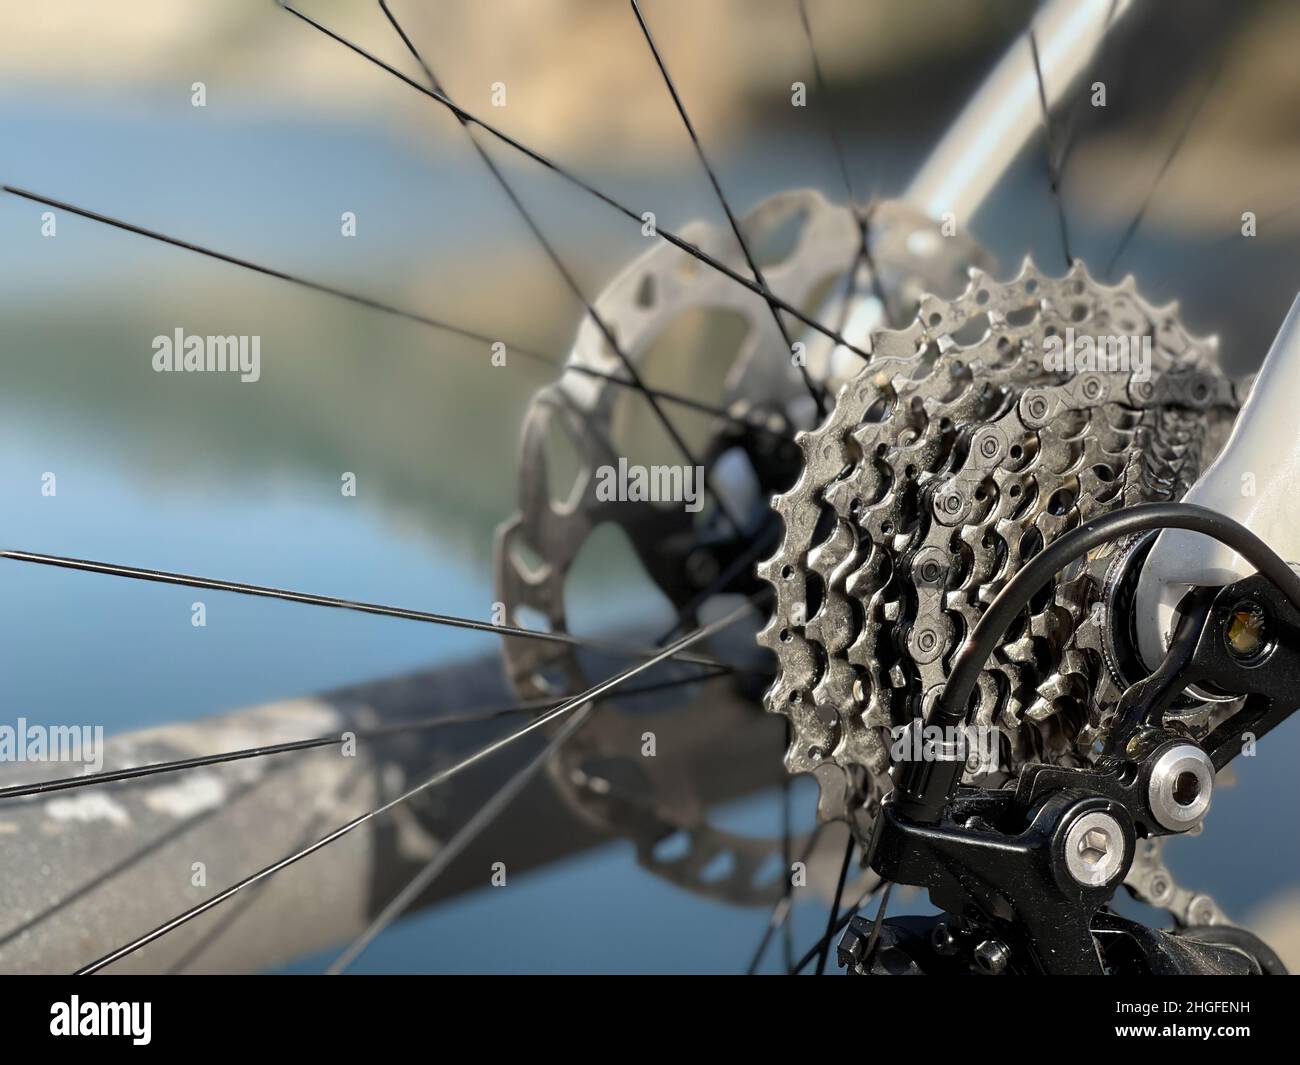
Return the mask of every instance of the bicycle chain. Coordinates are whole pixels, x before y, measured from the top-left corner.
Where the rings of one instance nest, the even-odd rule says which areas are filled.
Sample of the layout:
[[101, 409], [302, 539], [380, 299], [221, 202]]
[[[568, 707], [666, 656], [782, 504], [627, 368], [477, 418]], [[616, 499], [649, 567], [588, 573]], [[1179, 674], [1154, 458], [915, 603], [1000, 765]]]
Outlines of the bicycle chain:
[[[953, 302], [927, 297], [911, 326], [875, 335], [872, 360], [842, 391], [822, 427], [799, 436], [805, 464], [796, 486], [773, 502], [785, 525], [781, 545], [758, 570], [775, 591], [775, 610], [758, 638], [778, 659], [778, 674], [764, 704], [793, 723], [787, 770], [813, 773], [819, 781], [821, 819], [848, 819], [865, 843], [890, 763], [891, 731], [926, 711], [943, 686], [950, 656], [1000, 589], [1027, 558], [1082, 521], [1139, 501], [1180, 498], [1225, 436], [1239, 397], [1218, 367], [1214, 340], [1190, 337], [1178, 321], [1176, 305], [1155, 309], [1138, 296], [1131, 278], [1116, 287], [1100, 286], [1079, 263], [1059, 280], [1042, 275], [1027, 259], [1018, 277], [1002, 284], [973, 269], [965, 292]], [[995, 787], [1029, 761], [1082, 764], [1120, 690], [1102, 655], [1102, 573], [1114, 546], [1064, 572], [979, 677], [977, 722], [1001, 732], [1001, 765], [968, 773], [968, 778]], [[1080, 335], [1150, 337], [1150, 377], [1131, 366], [1069, 373], [1043, 357], [1049, 337], [1066, 339], [1070, 328]]]
[[1179, 885], [1163, 859], [1162, 839], [1138, 840], [1133, 861], [1124, 881], [1125, 885], [1137, 900], [1165, 910], [1180, 928], [1232, 923], [1214, 899], [1206, 893], [1194, 892]]

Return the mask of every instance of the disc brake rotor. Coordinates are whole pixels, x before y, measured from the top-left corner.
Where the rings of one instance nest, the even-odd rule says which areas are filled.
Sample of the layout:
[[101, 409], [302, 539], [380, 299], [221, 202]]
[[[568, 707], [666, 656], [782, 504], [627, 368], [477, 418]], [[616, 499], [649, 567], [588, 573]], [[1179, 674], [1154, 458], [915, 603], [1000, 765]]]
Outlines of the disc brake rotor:
[[[757, 589], [753, 563], [772, 545], [768, 498], [793, 483], [801, 458], [792, 430], [811, 423], [815, 407], [764, 301], [675, 247], [658, 242], [619, 276], [594, 304], [647, 385], [683, 393], [725, 410], [733, 419], [707, 418], [664, 404], [744, 528], [738, 536], [713, 508], [690, 514], [680, 504], [600, 500], [592, 488], [597, 469], [620, 460], [681, 462], [683, 456], [646, 437], [644, 396], [572, 369], [536, 396], [523, 423], [519, 512], [498, 529], [495, 564], [497, 594], [512, 622], [568, 631], [565, 584], [591, 535], [604, 524], [620, 528], [645, 573], [688, 625], [696, 623], [702, 600], [715, 593], [746, 594]], [[848, 208], [833, 206], [815, 191], [792, 191], [765, 200], [741, 222], [751, 247], [768, 249], [763, 275], [775, 295], [864, 343], [881, 314], [906, 315], [924, 290], [950, 290], [980, 253], [965, 241], [942, 239], [934, 224], [898, 204], [879, 204], [867, 229]], [[745, 837], [717, 828], [707, 820], [707, 766], [689, 766], [665, 757], [639, 758], [646, 718], [627, 705], [607, 704], [562, 750], [551, 766], [553, 779], [576, 810], [601, 828], [634, 838], [643, 865], [694, 890], [741, 902], [774, 900], [782, 880], [759, 886], [754, 873], [782, 849], [782, 840]], [[521, 698], [582, 689], [592, 682], [577, 651], [517, 638], [503, 639], [507, 675]], [[753, 700], [720, 700], [704, 723], [688, 710], [662, 710], [653, 727], [666, 734], [689, 724], [718, 758], [732, 752], [742, 718], [756, 711]], [[809, 339], [803, 352], [810, 375], [830, 391], [859, 365], [861, 357], [829, 341]], [[580, 327], [568, 365], [621, 376], [623, 364], [590, 319]], [[728, 232], [698, 224], [685, 229], [686, 239], [740, 271], [746, 269]], [[659, 844], [670, 837], [686, 840], [685, 852], [666, 857]], [[702, 872], [722, 862], [731, 872], [706, 879]], [[716, 327], [721, 318], [733, 327], [720, 340]], [[872, 293], [888, 293], [885, 308]], [[635, 776], [635, 789], [618, 783]], [[561, 470], [556, 451], [567, 453]]]

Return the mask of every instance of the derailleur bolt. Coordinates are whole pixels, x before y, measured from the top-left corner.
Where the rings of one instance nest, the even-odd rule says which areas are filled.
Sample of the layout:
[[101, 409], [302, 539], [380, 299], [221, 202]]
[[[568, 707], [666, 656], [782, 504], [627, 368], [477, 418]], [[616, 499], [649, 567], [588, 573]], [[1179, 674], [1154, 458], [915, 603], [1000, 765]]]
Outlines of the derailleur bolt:
[[1110, 883], [1121, 873], [1126, 857], [1126, 844], [1121, 826], [1115, 818], [1101, 811], [1093, 811], [1078, 817], [1069, 827], [1064, 842], [1066, 869], [1079, 885], [1097, 887]]
[[952, 928], [946, 922], [935, 925], [931, 932], [931, 946], [935, 953], [944, 956], [950, 956], [958, 950], [958, 940]]
[[981, 941], [974, 949], [973, 956], [977, 967], [984, 973], [990, 975], [999, 975], [1005, 972], [1010, 959], [1010, 952], [1005, 943], [995, 939]]

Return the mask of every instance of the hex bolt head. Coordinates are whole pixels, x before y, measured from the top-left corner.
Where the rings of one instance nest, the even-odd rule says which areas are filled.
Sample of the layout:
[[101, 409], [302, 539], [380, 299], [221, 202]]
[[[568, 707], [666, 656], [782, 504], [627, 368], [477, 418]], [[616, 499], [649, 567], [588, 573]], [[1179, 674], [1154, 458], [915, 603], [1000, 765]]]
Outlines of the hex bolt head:
[[947, 923], [939, 923], [932, 929], [930, 938], [931, 946], [935, 953], [944, 956], [950, 956], [956, 952], [958, 946], [956, 934]]
[[1101, 886], [1110, 882], [1122, 871], [1126, 856], [1126, 844], [1122, 828], [1115, 818], [1101, 811], [1092, 811], [1077, 818], [1067, 829], [1064, 844], [1066, 869], [1076, 882], [1085, 886]]
[[990, 975], [999, 975], [1005, 972], [1010, 959], [1010, 954], [1008, 946], [995, 938], [983, 941], [974, 948], [973, 956], [977, 967], [983, 972]]

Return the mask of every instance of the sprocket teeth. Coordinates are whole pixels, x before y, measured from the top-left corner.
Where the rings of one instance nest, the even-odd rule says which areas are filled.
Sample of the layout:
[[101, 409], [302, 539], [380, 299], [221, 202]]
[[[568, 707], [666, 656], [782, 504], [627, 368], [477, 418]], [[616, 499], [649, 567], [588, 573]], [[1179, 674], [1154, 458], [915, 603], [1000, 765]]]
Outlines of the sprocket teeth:
[[[780, 670], [765, 705], [791, 719], [795, 735], [786, 762], [793, 771], [814, 771], [822, 788], [821, 812], [849, 818], [865, 793], [887, 786], [888, 731], [943, 685], [954, 649], [1025, 560], [1089, 518], [1138, 501], [1179, 496], [1211, 454], [1218, 425], [1230, 423], [1235, 393], [1223, 381], [1212, 346], [1183, 330], [1175, 312], [1144, 303], [1130, 277], [1114, 286], [1100, 285], [1077, 260], [1062, 278], [1046, 276], [1027, 256], [1015, 278], [1001, 283], [979, 268], [968, 271], [965, 289], [953, 299], [923, 296], [912, 324], [873, 336], [871, 361], [843, 389], [820, 429], [799, 437], [806, 464], [794, 487], [774, 502], [786, 526], [779, 550], [758, 571], [777, 591], [777, 616], [759, 637], [777, 656]], [[1106, 701], [1118, 698], [1102, 660], [1095, 613], [1106, 550], [1067, 571], [980, 676], [980, 723], [1001, 729], [1010, 769], [1042, 757], [1075, 765], [1087, 756], [1076, 744], [1096, 737]], [[1175, 372], [1213, 385], [1209, 406], [1184, 417], [1175, 391], [1134, 402], [1127, 375], [1099, 375], [1100, 386], [1047, 364], [1045, 338], [1105, 321], [1153, 334], [1153, 381]], [[813, 617], [791, 624], [809, 575], [816, 575], [820, 599]], [[1029, 389], [1057, 404], [1052, 416], [1025, 421], [1023, 397]], [[982, 315], [989, 323], [985, 336], [961, 343], [956, 335]], [[936, 558], [931, 579], [921, 580], [916, 563]], [[818, 523], [835, 522], [817, 543]]]

